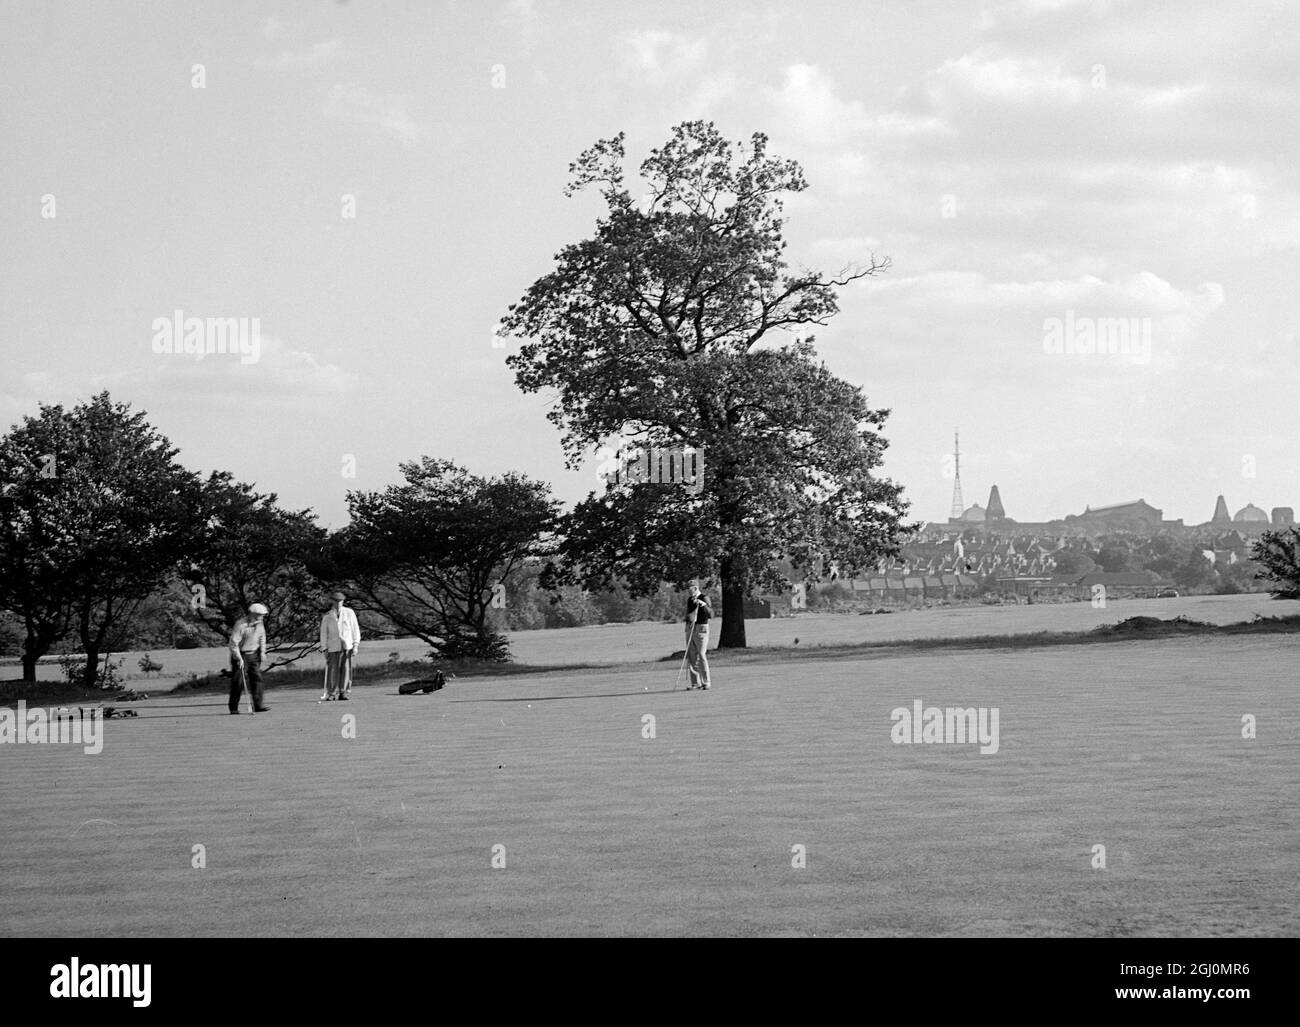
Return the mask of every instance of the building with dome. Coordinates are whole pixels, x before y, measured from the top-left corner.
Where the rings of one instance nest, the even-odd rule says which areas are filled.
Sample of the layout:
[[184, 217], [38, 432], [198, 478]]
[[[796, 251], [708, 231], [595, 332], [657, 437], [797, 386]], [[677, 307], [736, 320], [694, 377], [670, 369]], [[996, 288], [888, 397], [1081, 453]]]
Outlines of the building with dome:
[[1249, 503], [1234, 515], [1232, 523], [1233, 528], [1244, 533], [1253, 532], [1261, 532], [1270, 528], [1269, 518], [1265, 511]]
[[1225, 498], [1221, 495], [1217, 498], [1213, 516], [1210, 521], [1190, 527], [1198, 534], [1234, 532], [1244, 537], [1255, 536], [1269, 530], [1281, 530], [1294, 525], [1294, 513], [1290, 507], [1275, 507], [1270, 514], [1249, 502], [1229, 518]]

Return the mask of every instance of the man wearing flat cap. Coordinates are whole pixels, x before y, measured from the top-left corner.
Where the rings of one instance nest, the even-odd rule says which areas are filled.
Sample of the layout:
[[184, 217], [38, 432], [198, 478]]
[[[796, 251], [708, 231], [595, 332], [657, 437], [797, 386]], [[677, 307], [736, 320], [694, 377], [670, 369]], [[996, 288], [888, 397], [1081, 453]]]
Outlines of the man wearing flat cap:
[[349, 700], [352, 675], [352, 659], [360, 642], [360, 631], [355, 612], [344, 605], [345, 597], [342, 592], [335, 592], [331, 594], [332, 606], [322, 617], [320, 628], [320, 643], [326, 659], [325, 693], [321, 701]]
[[249, 606], [247, 614], [236, 621], [231, 634], [229, 645], [231, 660], [231, 681], [228, 706], [230, 714], [238, 714], [240, 695], [246, 685], [255, 712], [266, 712], [268, 708], [264, 705], [260, 666], [266, 656], [266, 635], [264, 619], [268, 612], [268, 608], [258, 602]]

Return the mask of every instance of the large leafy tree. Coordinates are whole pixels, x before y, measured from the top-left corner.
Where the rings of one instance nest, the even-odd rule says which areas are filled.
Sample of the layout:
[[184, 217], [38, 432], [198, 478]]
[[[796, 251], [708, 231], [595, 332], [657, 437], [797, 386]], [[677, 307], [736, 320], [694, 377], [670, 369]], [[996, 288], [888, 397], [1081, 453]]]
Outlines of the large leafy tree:
[[744, 646], [743, 602], [753, 590], [789, 587], [777, 563], [783, 557], [809, 577], [827, 553], [848, 573], [896, 552], [906, 506], [899, 486], [875, 474], [887, 443], [880, 431], [889, 412], [870, 408], [860, 388], [838, 378], [817, 359], [806, 326], [823, 325], [837, 312], [836, 288], [887, 268], [887, 259], [831, 276], [786, 265], [782, 196], [807, 187], [798, 163], [769, 156], [764, 134], [734, 148], [711, 123], [685, 122], [639, 166], [649, 192], [638, 202], [625, 183], [623, 134], [598, 142], [574, 163], [568, 193], [594, 186], [607, 206], [592, 237], [563, 248], [552, 272], [535, 281], [501, 321], [504, 332], [524, 342], [508, 360], [523, 391], [554, 390], [557, 402], [548, 416], [561, 430], [569, 467], [613, 437], [641, 446], [693, 447], [704, 452], [704, 485], [688, 489], [625, 482], [613, 484], [577, 505], [565, 523], [560, 575], [597, 589], [618, 578], [645, 596], [665, 580], [682, 585], [691, 577], [717, 577], [723, 589], [721, 646]]
[[199, 478], [176, 462], [177, 450], [138, 413], [103, 393], [67, 412], [60, 406], [42, 405], [38, 418], [28, 417], [7, 436], [2, 447], [4, 466], [0, 563], [4, 571], [0, 602], [28, 626], [23, 658], [24, 678], [34, 679], [36, 660], [69, 630], [76, 633], [86, 660], [84, 683], [89, 687], [96, 683], [100, 656], [116, 647], [140, 603], [164, 584], [181, 562], [200, 550], [207, 536]]
[[273, 666], [291, 663], [319, 647], [319, 624], [321, 613], [328, 604], [323, 587], [306, 568], [325, 543], [327, 532], [315, 523], [311, 510], [293, 511], [280, 508], [276, 494], [258, 494], [250, 485], [234, 481], [228, 472], [217, 472], [205, 483], [204, 500], [210, 539], [202, 554], [185, 568], [182, 576], [191, 594], [191, 613], [212, 635], [225, 640], [237, 619], [255, 602], [267, 605], [268, 648], [273, 654]]
[[507, 641], [488, 621], [493, 598], [505, 595], [504, 581], [529, 557], [539, 555], [555, 526], [559, 508], [547, 485], [514, 473], [492, 478], [478, 477], [449, 461], [427, 457], [400, 465], [405, 481], [380, 492], [349, 492], [350, 524], [331, 538], [325, 560], [312, 569], [345, 585], [359, 607], [383, 614], [392, 624], [425, 640], [444, 658], [508, 659]]

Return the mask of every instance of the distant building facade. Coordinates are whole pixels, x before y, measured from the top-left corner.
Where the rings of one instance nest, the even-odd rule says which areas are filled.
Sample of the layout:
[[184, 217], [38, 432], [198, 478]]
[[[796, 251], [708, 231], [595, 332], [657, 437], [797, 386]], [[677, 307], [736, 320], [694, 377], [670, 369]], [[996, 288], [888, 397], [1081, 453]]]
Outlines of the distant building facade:
[[975, 504], [963, 511], [960, 517], [950, 517], [945, 524], [931, 523], [930, 529], [969, 530], [1002, 535], [1042, 535], [1062, 537], [1095, 537], [1101, 535], [1126, 533], [1147, 536], [1169, 533], [1185, 536], [1202, 536], [1235, 531], [1247, 536], [1256, 536], [1265, 531], [1291, 527], [1296, 523], [1292, 507], [1274, 507], [1270, 514], [1250, 502], [1231, 516], [1224, 496], [1218, 496], [1212, 518], [1203, 524], [1187, 526], [1182, 519], [1169, 520], [1164, 518], [1163, 511], [1140, 499], [1097, 507], [1089, 506], [1081, 513], [1046, 522], [1021, 522], [1008, 517], [997, 485], [992, 485], [986, 508]]

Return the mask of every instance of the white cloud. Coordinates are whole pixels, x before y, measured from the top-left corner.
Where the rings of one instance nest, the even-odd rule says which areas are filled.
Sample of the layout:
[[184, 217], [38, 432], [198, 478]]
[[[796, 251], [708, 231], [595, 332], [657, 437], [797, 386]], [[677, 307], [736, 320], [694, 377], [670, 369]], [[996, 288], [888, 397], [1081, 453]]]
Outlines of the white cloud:
[[356, 124], [370, 125], [397, 137], [405, 146], [413, 145], [424, 133], [424, 129], [408, 114], [403, 97], [377, 93], [357, 83], [337, 83], [330, 91], [324, 104], [323, 113], [326, 118]]
[[[895, 110], [871, 111], [859, 100], [842, 98], [830, 76], [817, 65], [797, 64], [785, 67], [779, 87], [766, 89], [766, 97], [774, 111], [773, 137], [800, 160], [820, 195], [858, 196], [883, 187], [882, 163], [907, 154], [912, 146], [946, 138], [951, 132], [939, 117]], [[807, 203], [819, 204], [815, 197]]]
[[928, 114], [919, 115], [897, 110], [869, 112], [861, 101], [842, 99], [829, 75], [816, 65], [794, 64], [785, 69], [781, 86], [769, 92], [769, 98], [785, 131], [806, 145], [823, 149], [868, 146], [876, 149], [890, 142], [938, 138], [947, 135], [950, 131], [941, 118]]
[[941, 113], [950, 112], [967, 102], [998, 102], [1017, 105], [1029, 103], [1074, 104], [1093, 93], [1090, 82], [1063, 69], [1060, 64], [1036, 58], [988, 58], [977, 52], [944, 63], [926, 76], [925, 93]]
[[342, 39], [333, 39], [317, 43], [308, 49], [299, 51], [283, 51], [271, 62], [272, 66], [281, 69], [316, 66], [330, 62], [345, 53]]
[[256, 362], [244, 364], [240, 355], [208, 354], [201, 359], [185, 354], [155, 354], [151, 363], [142, 370], [130, 370], [97, 377], [91, 381], [94, 389], [126, 387], [142, 382], [174, 392], [191, 391], [205, 395], [256, 392], [300, 398], [318, 395], [332, 395], [350, 391], [357, 383], [357, 376], [346, 371], [336, 364], [323, 362], [312, 352], [290, 348], [279, 335], [260, 335], [260, 351]]
[[740, 91], [741, 81], [735, 73], [728, 71], [721, 71], [716, 73], [708, 74], [703, 77], [687, 102], [687, 111], [690, 116], [703, 117], [711, 115], [719, 104], [738, 95]]
[[707, 40], [661, 30], [637, 30], [620, 37], [615, 45], [624, 73], [651, 84], [659, 85], [691, 75], [704, 67], [708, 56]]
[[909, 277], [885, 277], [866, 279], [863, 286], [879, 301], [896, 302], [911, 309], [953, 308], [1002, 310], [1021, 309], [1033, 314], [1059, 312], [1059, 308], [1071, 307], [1098, 316], [1143, 316], [1180, 317], [1198, 322], [1224, 304], [1224, 290], [1219, 283], [1205, 282], [1193, 290], [1181, 290], [1148, 270], [1108, 281], [1095, 275], [1083, 275], [1075, 278], [1026, 281], [992, 281], [980, 272], [944, 271]]
[[535, 48], [540, 27], [540, 19], [535, 0], [508, 0], [498, 18], [498, 23], [516, 32], [520, 53], [527, 55]]
[[1044, 16], [1079, 12], [1094, 15], [1108, 14], [1117, 5], [1122, 4], [1123, 0], [1008, 0], [982, 9], [978, 27], [982, 31], [990, 31], [1012, 21], [1033, 21]]

